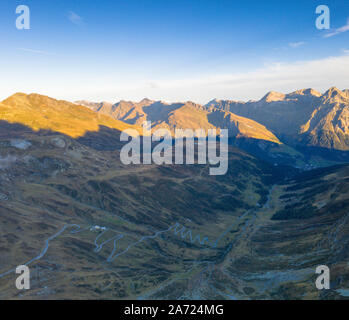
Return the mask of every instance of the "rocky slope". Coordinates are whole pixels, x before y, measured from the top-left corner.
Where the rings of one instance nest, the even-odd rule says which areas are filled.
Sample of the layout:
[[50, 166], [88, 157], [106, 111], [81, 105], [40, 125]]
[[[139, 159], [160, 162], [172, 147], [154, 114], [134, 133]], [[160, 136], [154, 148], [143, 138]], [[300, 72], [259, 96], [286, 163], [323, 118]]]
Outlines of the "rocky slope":
[[345, 151], [349, 150], [349, 90], [340, 90], [334, 87], [322, 94], [313, 89], [304, 89], [286, 94], [271, 91], [258, 101], [241, 102], [228, 100], [213, 100], [204, 106], [190, 102], [170, 104], [162, 102], [145, 99], [138, 103], [127, 101], [121, 101], [115, 104], [107, 103], [93, 103], [81, 100], [80, 103], [89, 107], [97, 112], [111, 116], [115, 119], [131, 124], [139, 125], [147, 120], [152, 122], [152, 127], [165, 127], [172, 131], [176, 128], [231, 128], [231, 136], [258, 139], [277, 143], [284, 142], [291, 146], [303, 146], [318, 147]]
[[244, 117], [250, 118], [264, 125], [282, 140], [292, 145], [300, 145], [320, 147], [339, 150], [349, 150], [349, 123], [348, 119], [349, 109], [349, 101], [348, 90], [340, 90], [334, 87], [322, 94], [312, 89], [299, 90], [289, 94], [285, 94], [273, 92], [269, 93], [259, 101], [252, 101], [247, 103], [225, 100], [227, 101], [214, 100], [205, 105], [209, 109], [213, 107], [232, 112]]
[[258, 139], [272, 142], [277, 144], [281, 143], [277, 137], [264, 126], [252, 120], [219, 109], [207, 110], [202, 106], [192, 102], [168, 104], [160, 101], [156, 102], [148, 99], [144, 99], [138, 103], [121, 101], [113, 105], [108, 103], [94, 103], [83, 101], [76, 102], [91, 108], [99, 113], [106, 114], [118, 120], [131, 124], [140, 125], [145, 121], [151, 121], [153, 129], [164, 128], [168, 129], [174, 134], [175, 128], [186, 129], [197, 129], [201, 128], [207, 131], [209, 129], [217, 129], [219, 133], [220, 128], [230, 129], [230, 133], [231, 137], [239, 137]]

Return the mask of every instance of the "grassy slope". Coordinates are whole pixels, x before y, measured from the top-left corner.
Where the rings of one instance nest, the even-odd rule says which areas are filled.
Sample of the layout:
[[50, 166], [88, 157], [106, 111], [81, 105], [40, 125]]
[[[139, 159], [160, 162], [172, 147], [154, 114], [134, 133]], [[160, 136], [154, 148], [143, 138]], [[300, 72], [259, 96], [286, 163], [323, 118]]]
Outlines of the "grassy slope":
[[121, 131], [132, 126], [126, 124], [120, 121], [115, 120], [105, 115], [97, 114], [85, 107], [76, 105], [66, 101], [56, 100], [45, 96], [34, 94], [27, 95], [22, 93], [18, 93], [1, 102], [0, 108], [0, 120], [4, 120], [13, 123], [19, 123], [27, 126], [36, 131], [43, 129], [59, 132], [75, 138], [82, 136], [88, 131], [98, 131], [100, 126], [104, 126]]

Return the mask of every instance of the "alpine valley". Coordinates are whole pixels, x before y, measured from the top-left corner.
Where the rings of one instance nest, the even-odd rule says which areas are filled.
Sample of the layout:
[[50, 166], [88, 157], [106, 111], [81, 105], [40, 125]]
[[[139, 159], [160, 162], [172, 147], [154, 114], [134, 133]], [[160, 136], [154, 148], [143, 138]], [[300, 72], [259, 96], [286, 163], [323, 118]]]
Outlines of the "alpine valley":
[[[0, 299], [347, 299], [349, 294], [349, 91], [332, 87], [323, 94], [308, 88], [287, 94], [271, 92], [258, 101], [241, 102], [215, 99], [202, 106], [193, 102], [168, 103], [146, 99], [139, 102], [121, 101], [116, 103], [80, 101], [68, 102], [37, 94], [17, 93], [0, 102]], [[143, 121], [150, 121], [153, 130], [164, 127], [174, 133], [175, 129], [229, 129], [229, 163], [227, 175], [213, 176], [208, 174], [209, 166], [196, 163], [192, 165], [124, 165], [120, 160], [120, 151], [125, 142], [120, 141], [121, 131], [131, 128], [141, 133]], [[15, 267], [25, 264], [31, 269], [31, 290], [20, 291], [15, 288]], [[326, 264], [331, 270], [330, 290], [317, 290], [315, 267]]]

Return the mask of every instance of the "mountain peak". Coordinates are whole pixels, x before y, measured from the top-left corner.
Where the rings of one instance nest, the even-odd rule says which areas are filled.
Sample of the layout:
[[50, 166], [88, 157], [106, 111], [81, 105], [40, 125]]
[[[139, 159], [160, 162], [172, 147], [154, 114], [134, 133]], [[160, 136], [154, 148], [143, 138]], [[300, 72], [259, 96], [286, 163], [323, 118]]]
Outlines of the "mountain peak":
[[27, 104], [33, 103], [37, 105], [48, 103], [55, 101], [59, 102], [61, 100], [57, 100], [47, 96], [35, 93], [25, 94], [27, 93], [17, 92], [1, 102], [4, 103], [8, 105], [17, 106], [23, 106]]
[[217, 107], [221, 102], [222, 101], [216, 98], [215, 98], [211, 100], [206, 104], [204, 105], [206, 108], [213, 107]]
[[324, 93], [324, 96], [327, 98], [335, 98], [346, 97], [346, 93], [342, 91], [335, 87], [332, 87]]
[[154, 101], [150, 99], [146, 98], [143, 98], [139, 103], [145, 104], [146, 102], [146, 104], [149, 103], [153, 103]]
[[323, 99], [334, 102], [338, 102], [339, 103], [348, 100], [349, 96], [349, 92], [344, 90], [342, 91], [335, 87], [333, 87], [329, 89], [322, 95]]
[[286, 95], [285, 94], [273, 91], [271, 91], [265, 95], [261, 100], [262, 101], [271, 102], [280, 101], [284, 100]]
[[311, 88], [306, 88], [308, 89], [301, 89], [294, 92], [289, 95], [309, 95], [319, 97], [321, 96], [321, 93]]
[[19, 97], [23, 97], [27, 96], [27, 94], [22, 92], [17, 92], [13, 94], [7, 98], [7, 99]]

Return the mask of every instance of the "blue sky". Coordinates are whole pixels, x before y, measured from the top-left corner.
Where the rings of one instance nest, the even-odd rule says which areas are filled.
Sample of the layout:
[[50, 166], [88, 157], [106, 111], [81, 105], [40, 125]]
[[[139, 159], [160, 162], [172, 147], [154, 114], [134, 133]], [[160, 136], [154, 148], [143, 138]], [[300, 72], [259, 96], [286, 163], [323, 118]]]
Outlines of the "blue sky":
[[[18, 91], [29, 93], [36, 92], [68, 100], [86, 99], [99, 101], [138, 100], [147, 97], [158, 100], [177, 101], [191, 100], [204, 103], [213, 98], [246, 100], [258, 99], [270, 90], [286, 92], [309, 86], [321, 91], [331, 86], [349, 89], [349, 32], [345, 26], [349, 24], [349, 0], [339, 0], [316, 1], [310, 0], [277, 1], [191, 0], [49, 0], [1, 0], [0, 5], [0, 29], [1, 45], [0, 56], [1, 84], [0, 100]], [[328, 4], [331, 15], [331, 30], [318, 30], [315, 26], [315, 8], [321, 4]], [[16, 15], [15, 10], [18, 5], [26, 5], [30, 8], [31, 30], [17, 30], [15, 26]]]

